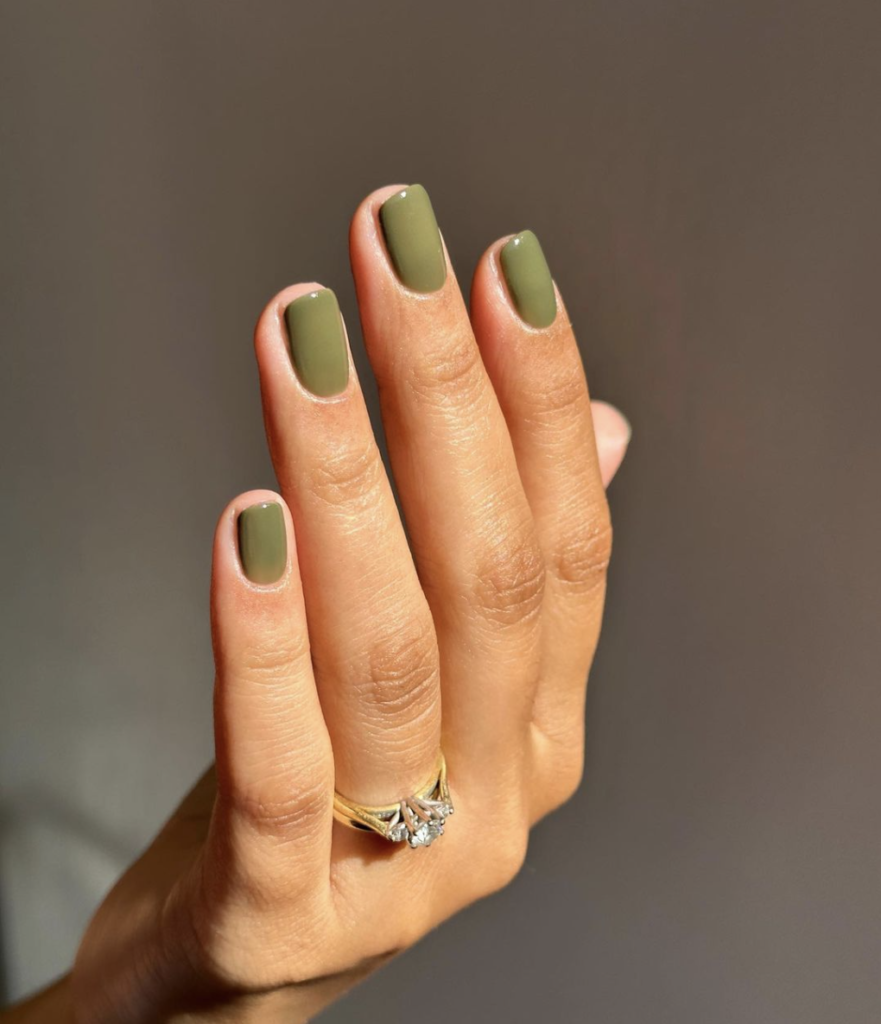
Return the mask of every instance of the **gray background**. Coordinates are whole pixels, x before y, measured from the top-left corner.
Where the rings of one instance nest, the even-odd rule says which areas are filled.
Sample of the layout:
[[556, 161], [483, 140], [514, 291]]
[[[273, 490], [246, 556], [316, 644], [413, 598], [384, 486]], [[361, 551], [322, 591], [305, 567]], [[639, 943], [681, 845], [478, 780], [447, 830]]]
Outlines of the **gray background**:
[[210, 757], [210, 652], [206, 608], [211, 530], [220, 507], [239, 490], [274, 483], [264, 445], [250, 335], [259, 308], [283, 284], [312, 277], [336, 287], [351, 325], [356, 321], [345, 246], [348, 219], [364, 192], [395, 180], [426, 183], [463, 281], [490, 240], [528, 225], [539, 232], [578, 329], [594, 393], [620, 404], [635, 424], [633, 448], [611, 495], [617, 534], [606, 628], [590, 691], [586, 782], [575, 801], [536, 830], [525, 869], [511, 889], [463, 914], [327, 1014], [328, 1022], [410, 1021], [429, 990], [420, 1021], [438, 1021], [866, 1022], [878, 1020], [881, 986], [879, 590], [881, 310], [880, 7], [874, 2], [586, 0], [535, 3], [23, 2], [0, 4], [2, 279], [0, 660], [0, 906], [5, 994], [15, 997], [66, 968], [83, 924], [108, 884], [150, 836]]

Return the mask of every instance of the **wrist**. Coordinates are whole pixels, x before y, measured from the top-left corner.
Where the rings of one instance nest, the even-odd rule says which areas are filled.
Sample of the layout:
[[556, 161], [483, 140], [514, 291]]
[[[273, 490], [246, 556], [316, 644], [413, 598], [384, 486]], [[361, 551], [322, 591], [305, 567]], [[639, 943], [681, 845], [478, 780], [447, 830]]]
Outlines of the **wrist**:
[[[180, 1006], [156, 1016], [148, 1015], [138, 1024], [277, 1024], [304, 1024], [372, 972], [372, 967], [362, 970], [268, 992], [244, 994], [200, 1001], [201, 1005]], [[69, 975], [65, 976], [28, 999], [0, 1012], [0, 1024], [79, 1024], [74, 1008]]]
[[369, 975], [376, 965], [358, 970], [285, 987], [267, 992], [228, 995], [208, 1001], [202, 999], [199, 1004], [189, 1003], [162, 1017], [156, 1024], [305, 1024]]

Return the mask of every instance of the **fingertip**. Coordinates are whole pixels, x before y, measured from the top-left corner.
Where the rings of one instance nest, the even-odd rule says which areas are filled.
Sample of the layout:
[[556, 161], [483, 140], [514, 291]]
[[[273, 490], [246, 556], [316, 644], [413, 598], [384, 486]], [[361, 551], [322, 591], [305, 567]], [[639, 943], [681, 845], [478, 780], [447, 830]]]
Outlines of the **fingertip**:
[[632, 435], [632, 428], [626, 417], [614, 406], [606, 402], [593, 400], [591, 404], [595, 436], [601, 475], [604, 487], [608, 487], [624, 460]]
[[[572, 330], [561, 293], [551, 275], [539, 241], [533, 231], [525, 230], [500, 237], [485, 250], [474, 272], [471, 289], [471, 305], [472, 317], [479, 340], [498, 332], [534, 338], [543, 336], [556, 339]], [[505, 253], [512, 244], [524, 246], [517, 258], [505, 263]]]
[[248, 589], [261, 589], [281, 587], [290, 576], [295, 549], [293, 522], [290, 510], [281, 495], [270, 489], [254, 489], [241, 494], [230, 501], [221, 514], [216, 528], [214, 553], [215, 579], [219, 574], [234, 578]]
[[408, 188], [407, 184], [398, 183], [379, 187], [373, 190], [364, 197], [359, 204], [352, 218], [350, 230], [354, 230], [366, 220], [373, 222], [378, 215], [378, 210], [388, 198]]
[[372, 289], [378, 288], [409, 303], [447, 301], [453, 296], [462, 301], [451, 260], [427, 190], [421, 185], [412, 183], [384, 186], [373, 191], [360, 203], [352, 219], [349, 236], [350, 258], [360, 301], [370, 301]]
[[277, 349], [279, 341], [285, 338], [285, 330], [283, 325], [285, 309], [297, 299], [314, 292], [325, 290], [327, 286], [315, 281], [291, 284], [280, 290], [267, 302], [258, 318], [254, 332], [254, 344], [259, 363], [267, 354], [267, 344], [273, 350]]
[[625, 447], [629, 444], [632, 434], [632, 427], [629, 421], [618, 408], [602, 400], [592, 400], [591, 405], [595, 431], [603, 436], [604, 441], [614, 446]]
[[507, 305], [504, 285], [499, 262], [499, 255], [502, 249], [515, 235], [509, 234], [499, 238], [486, 248], [477, 263], [471, 282], [471, 306], [473, 311], [477, 306], [481, 308], [487, 305], [499, 307], [499, 311], [505, 311]]
[[349, 235], [350, 257], [356, 274], [363, 260], [380, 255], [385, 256], [385, 250], [381, 238], [381, 228], [379, 220], [379, 209], [385, 201], [406, 188], [406, 185], [398, 184], [381, 187], [372, 191], [362, 199], [355, 211], [350, 222]]

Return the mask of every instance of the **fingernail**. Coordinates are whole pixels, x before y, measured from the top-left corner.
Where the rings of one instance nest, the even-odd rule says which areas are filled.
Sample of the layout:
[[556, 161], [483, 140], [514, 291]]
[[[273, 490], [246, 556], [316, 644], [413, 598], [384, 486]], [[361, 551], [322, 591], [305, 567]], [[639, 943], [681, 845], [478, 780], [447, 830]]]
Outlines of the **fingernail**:
[[284, 314], [287, 327], [290, 355], [299, 379], [308, 390], [319, 397], [328, 397], [344, 391], [348, 382], [349, 363], [345, 335], [336, 295], [329, 289], [320, 289], [299, 297], [287, 306]]
[[623, 440], [622, 442], [625, 447], [629, 445], [632, 438], [633, 432], [632, 424], [630, 422], [623, 413], [616, 409], [622, 419], [625, 430], [624, 434], [622, 436]]
[[240, 560], [246, 576], [254, 583], [267, 584], [276, 582], [284, 573], [287, 563], [287, 540], [284, 516], [281, 505], [276, 502], [262, 502], [244, 509], [239, 515], [237, 524]]
[[513, 237], [501, 250], [500, 262], [508, 289], [517, 312], [526, 323], [535, 328], [544, 328], [550, 326], [556, 318], [557, 309], [556, 296], [552, 278], [541, 246], [535, 234], [528, 230]]
[[429, 196], [424, 188], [419, 184], [409, 186], [386, 200], [379, 209], [379, 217], [386, 245], [396, 274], [405, 287], [421, 293], [435, 292], [443, 286], [446, 276], [446, 263], [439, 231]]

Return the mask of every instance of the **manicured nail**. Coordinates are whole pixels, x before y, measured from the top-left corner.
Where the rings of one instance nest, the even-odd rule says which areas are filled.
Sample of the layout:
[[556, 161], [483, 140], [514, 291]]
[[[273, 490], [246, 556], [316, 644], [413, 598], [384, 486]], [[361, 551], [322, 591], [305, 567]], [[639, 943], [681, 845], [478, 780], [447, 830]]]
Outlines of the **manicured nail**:
[[321, 397], [332, 396], [345, 390], [348, 381], [349, 363], [345, 335], [336, 295], [329, 289], [321, 289], [299, 297], [287, 306], [285, 314], [291, 358], [300, 381], [312, 393]]
[[544, 328], [550, 326], [556, 318], [557, 307], [555, 290], [549, 269], [539, 241], [532, 231], [527, 230], [513, 237], [501, 250], [500, 262], [509, 291], [517, 312], [526, 323], [535, 328]]
[[254, 583], [269, 584], [276, 582], [284, 573], [287, 562], [287, 540], [284, 516], [281, 505], [276, 502], [262, 502], [244, 509], [239, 515], [237, 524], [240, 559], [246, 576]]
[[424, 188], [417, 184], [408, 187], [392, 196], [383, 203], [379, 211], [380, 222], [388, 251], [397, 276], [406, 287], [421, 293], [435, 292], [443, 286], [446, 276], [446, 265], [442, 242], [429, 196]]

